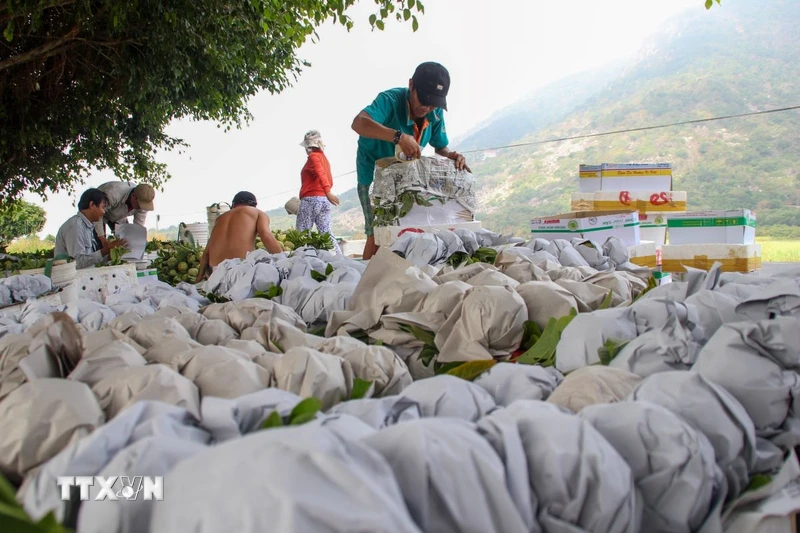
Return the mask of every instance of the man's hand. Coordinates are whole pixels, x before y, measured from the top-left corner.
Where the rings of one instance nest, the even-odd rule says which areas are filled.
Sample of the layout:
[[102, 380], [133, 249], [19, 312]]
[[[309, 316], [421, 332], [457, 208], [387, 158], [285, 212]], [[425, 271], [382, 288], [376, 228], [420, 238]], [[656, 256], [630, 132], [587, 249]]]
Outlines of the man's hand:
[[409, 159], [417, 159], [421, 157], [421, 149], [419, 145], [413, 136], [404, 133], [400, 136], [399, 145], [404, 155]]
[[461, 153], [451, 152], [451, 155], [456, 156], [450, 159], [453, 159], [457, 170], [466, 170], [467, 172], [471, 172], [470, 168], [466, 165], [466, 159]]
[[105, 256], [109, 255], [111, 249], [122, 247], [127, 247], [127, 239], [118, 239], [111, 241], [107, 240], [103, 238], [101, 242], [104, 241], [102, 249], [102, 255]]
[[338, 197], [331, 192], [327, 192], [329, 193], [326, 193], [327, 198], [332, 205], [337, 206], [341, 203]]

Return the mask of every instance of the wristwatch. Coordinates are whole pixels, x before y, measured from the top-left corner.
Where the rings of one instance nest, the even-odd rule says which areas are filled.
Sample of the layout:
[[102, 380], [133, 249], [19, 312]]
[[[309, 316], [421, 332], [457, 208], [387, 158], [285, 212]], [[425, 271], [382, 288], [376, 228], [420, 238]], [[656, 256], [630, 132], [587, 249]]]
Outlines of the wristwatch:
[[400, 130], [396, 130], [393, 141], [393, 144], [398, 145], [401, 137], [402, 136], [402, 132]]

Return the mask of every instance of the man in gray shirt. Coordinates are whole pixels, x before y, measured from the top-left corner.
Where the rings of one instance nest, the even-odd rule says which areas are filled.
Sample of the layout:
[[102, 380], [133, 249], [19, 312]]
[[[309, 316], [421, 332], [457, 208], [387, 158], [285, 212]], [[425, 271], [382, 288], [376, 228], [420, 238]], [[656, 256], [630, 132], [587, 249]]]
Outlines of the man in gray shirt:
[[133, 214], [133, 222], [141, 226], [145, 226], [147, 212], [154, 210], [155, 189], [149, 184], [136, 184], [120, 181], [113, 181], [98, 185], [98, 189], [106, 194], [108, 202], [104, 215], [95, 225], [96, 232], [102, 243], [106, 235], [106, 224], [114, 233], [116, 224], [128, 222], [128, 217]]
[[56, 236], [55, 257], [62, 255], [67, 255], [75, 260], [77, 269], [89, 268], [98, 263], [108, 260], [110, 249], [127, 245], [127, 242], [123, 239], [101, 243], [96, 234], [94, 228], [95, 223], [102, 221], [108, 201], [107, 195], [98, 189], [90, 188], [83, 193], [78, 204], [79, 212], [67, 220], [60, 228]]

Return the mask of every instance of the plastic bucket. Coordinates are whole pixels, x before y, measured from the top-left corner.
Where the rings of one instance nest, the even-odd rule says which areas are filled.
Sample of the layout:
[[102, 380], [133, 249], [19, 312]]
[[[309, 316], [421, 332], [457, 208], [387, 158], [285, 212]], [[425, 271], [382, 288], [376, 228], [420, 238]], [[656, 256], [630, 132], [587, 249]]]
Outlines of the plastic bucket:
[[209, 233], [208, 228], [208, 224], [204, 223], [195, 223], [191, 224], [181, 224], [179, 232], [179, 241], [192, 243], [199, 246], [205, 247], [208, 241]]
[[217, 218], [222, 214], [230, 210], [230, 205], [226, 203], [222, 202], [207, 207], [207, 217], [208, 221], [207, 228], [208, 235], [210, 236]]

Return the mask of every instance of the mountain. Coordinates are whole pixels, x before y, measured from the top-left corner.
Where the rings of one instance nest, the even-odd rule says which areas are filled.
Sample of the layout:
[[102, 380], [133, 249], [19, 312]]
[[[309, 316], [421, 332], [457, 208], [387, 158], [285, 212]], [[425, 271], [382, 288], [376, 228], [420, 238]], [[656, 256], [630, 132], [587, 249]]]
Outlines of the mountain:
[[[631, 62], [621, 65], [610, 65], [558, 81], [505, 108], [453, 145], [460, 151], [642, 127], [799, 105], [800, 65], [794, 56], [800, 48], [800, 3], [795, 0], [726, 0], [720, 8], [681, 15], [666, 23]], [[577, 168], [580, 163], [672, 162], [675, 190], [687, 191], [690, 209], [750, 208], [757, 211], [760, 226], [779, 224], [800, 226], [800, 181], [797, 157], [800, 152], [800, 110], [569, 141], [497, 150], [494, 157], [471, 156], [470, 163], [478, 184], [478, 220], [492, 230], [524, 234], [532, 217], [568, 211], [570, 194], [577, 191]], [[354, 189], [342, 195], [342, 206], [335, 211], [334, 228], [338, 235], [352, 236], [363, 232], [360, 209]]]

